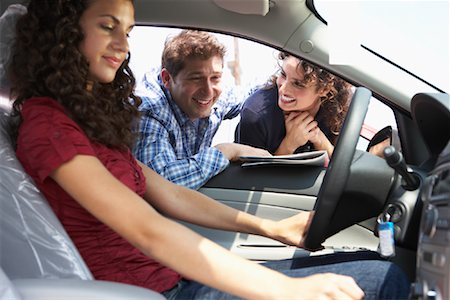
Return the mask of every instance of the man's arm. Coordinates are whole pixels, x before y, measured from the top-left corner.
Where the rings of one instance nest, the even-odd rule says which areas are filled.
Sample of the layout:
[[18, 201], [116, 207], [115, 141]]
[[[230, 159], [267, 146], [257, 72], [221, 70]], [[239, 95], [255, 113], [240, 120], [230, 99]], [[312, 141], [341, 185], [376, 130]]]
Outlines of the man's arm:
[[145, 164], [167, 179], [177, 184], [193, 189], [197, 189], [207, 182], [208, 180], [222, 171], [229, 165], [229, 161], [218, 149], [211, 147], [201, 150], [196, 154], [189, 157], [177, 157], [175, 149], [175, 141], [171, 141], [171, 137], [167, 129], [161, 123], [150, 116], [144, 115], [141, 120], [140, 129], [141, 136], [134, 149], [134, 153], [137, 159]]

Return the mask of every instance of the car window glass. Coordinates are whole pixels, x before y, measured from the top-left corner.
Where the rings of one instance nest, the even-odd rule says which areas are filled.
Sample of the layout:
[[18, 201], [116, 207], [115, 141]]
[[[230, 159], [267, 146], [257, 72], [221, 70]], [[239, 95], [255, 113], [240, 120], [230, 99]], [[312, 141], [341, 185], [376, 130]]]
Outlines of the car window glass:
[[346, 30], [348, 36], [358, 39], [353, 45], [362, 45], [368, 48], [444, 91], [449, 92], [450, 84], [449, 57], [449, 27], [449, 18], [450, 6], [449, 1], [436, 0], [432, 1], [426, 0], [407, 1], [401, 0], [382, 1], [376, 0], [352, 1], [345, 0], [341, 1], [331, 0], [314, 0], [314, 5], [320, 15], [332, 26], [337, 26], [342, 30]]
[[369, 143], [372, 138], [376, 133], [382, 129], [387, 126], [391, 126], [392, 130], [397, 130], [397, 126], [394, 114], [392, 109], [388, 106], [376, 98], [372, 96], [363, 125], [360, 138], [357, 145], [357, 149], [366, 150]]

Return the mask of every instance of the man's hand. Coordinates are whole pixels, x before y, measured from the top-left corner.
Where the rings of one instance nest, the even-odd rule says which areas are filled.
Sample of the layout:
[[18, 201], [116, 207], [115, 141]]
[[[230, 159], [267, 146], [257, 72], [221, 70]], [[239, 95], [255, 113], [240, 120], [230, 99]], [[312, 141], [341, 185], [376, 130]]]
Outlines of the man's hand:
[[273, 156], [266, 150], [262, 149], [253, 147], [246, 145], [234, 143], [223, 143], [213, 146], [218, 149], [220, 151], [231, 161], [235, 161], [239, 160], [240, 156]]

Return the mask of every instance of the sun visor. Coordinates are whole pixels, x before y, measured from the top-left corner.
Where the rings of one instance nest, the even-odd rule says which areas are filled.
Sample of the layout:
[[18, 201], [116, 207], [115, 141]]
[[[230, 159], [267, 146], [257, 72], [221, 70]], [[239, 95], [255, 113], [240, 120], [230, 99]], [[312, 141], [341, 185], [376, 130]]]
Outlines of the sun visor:
[[269, 12], [270, 4], [270, 0], [212, 0], [216, 5], [226, 10], [241, 14], [259, 15], [264, 16]]

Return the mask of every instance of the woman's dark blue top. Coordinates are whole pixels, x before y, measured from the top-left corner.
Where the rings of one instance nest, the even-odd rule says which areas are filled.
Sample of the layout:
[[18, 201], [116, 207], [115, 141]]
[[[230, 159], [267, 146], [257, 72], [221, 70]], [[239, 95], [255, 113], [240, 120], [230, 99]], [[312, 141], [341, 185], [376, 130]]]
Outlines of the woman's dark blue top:
[[[278, 91], [277, 86], [269, 88], [263, 88], [258, 90], [247, 99], [244, 104], [240, 114], [240, 123], [236, 129], [235, 140], [239, 143], [265, 149], [273, 154], [278, 148], [286, 134], [285, 125], [284, 114], [278, 105]], [[318, 122], [318, 126], [332, 143], [336, 135], [332, 134], [324, 119], [321, 108], [314, 119]], [[309, 142], [304, 145], [296, 149], [295, 153], [315, 150], [313, 144]]]

